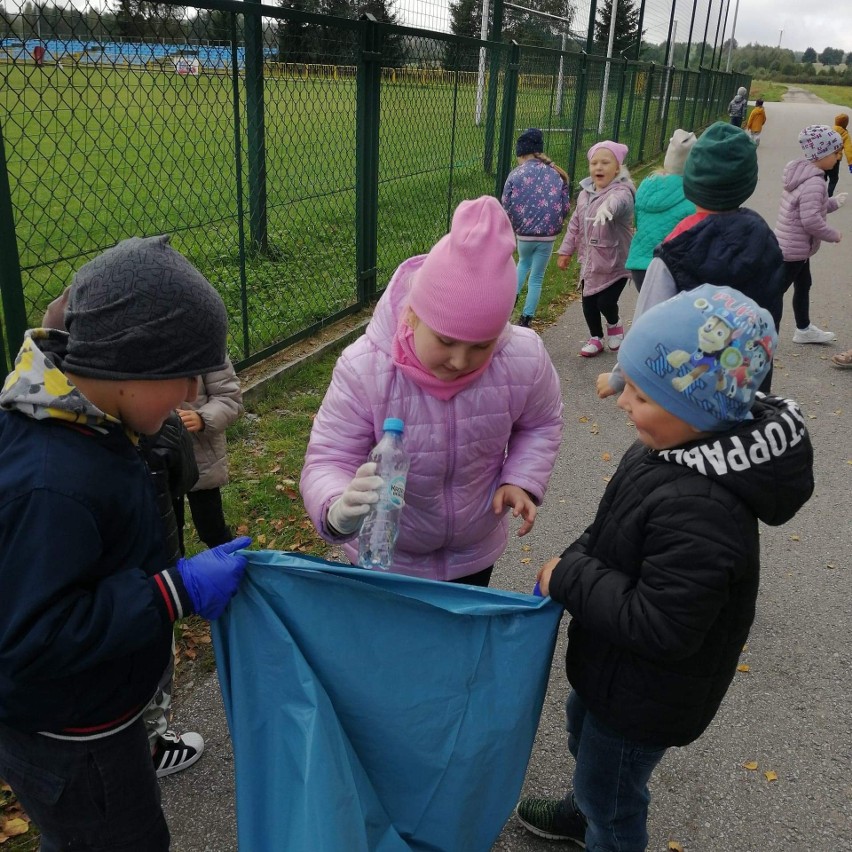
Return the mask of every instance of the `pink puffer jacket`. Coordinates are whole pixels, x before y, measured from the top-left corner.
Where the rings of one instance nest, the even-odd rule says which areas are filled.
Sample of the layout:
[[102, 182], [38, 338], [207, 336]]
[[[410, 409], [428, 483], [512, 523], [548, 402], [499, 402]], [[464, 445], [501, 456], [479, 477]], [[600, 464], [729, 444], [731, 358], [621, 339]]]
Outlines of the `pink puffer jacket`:
[[[307, 511], [323, 538], [339, 543], [326, 526], [327, 509], [340, 496], [381, 435], [385, 417], [400, 417], [405, 423], [404, 444], [411, 458], [394, 570], [409, 575], [442, 580], [466, 576], [494, 564], [507, 547], [509, 516], [496, 516], [490, 505], [497, 487], [507, 483], [521, 486], [540, 504], [559, 451], [562, 427], [562, 404], [559, 380], [539, 336], [531, 330], [507, 325], [488, 368], [478, 379], [446, 402], [429, 395], [395, 368], [390, 347], [400, 317], [407, 302], [410, 274], [422, 264], [425, 255], [406, 260], [396, 271], [363, 336], [343, 351], [334, 369], [331, 384], [313, 424], [300, 485]], [[343, 544], [348, 557], [357, 565], [357, 543], [352, 536]]]
[[839, 208], [836, 198], [828, 198], [824, 171], [807, 160], [793, 160], [785, 166], [782, 179], [784, 190], [782, 196], [775, 231], [785, 261], [805, 260], [816, 253], [822, 241], [839, 242], [841, 233], [827, 224], [827, 214]]

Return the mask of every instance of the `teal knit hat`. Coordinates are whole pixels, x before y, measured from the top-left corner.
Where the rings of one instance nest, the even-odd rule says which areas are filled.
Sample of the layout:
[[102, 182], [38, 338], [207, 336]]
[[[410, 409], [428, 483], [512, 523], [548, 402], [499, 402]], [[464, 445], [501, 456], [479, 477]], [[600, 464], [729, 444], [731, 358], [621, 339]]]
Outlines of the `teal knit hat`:
[[756, 147], [747, 134], [740, 128], [725, 122], [717, 122], [708, 127], [692, 147], [686, 162], [683, 177], [683, 188], [685, 197], [700, 207], [712, 211], [727, 211], [736, 209], [750, 197], [757, 185], [758, 171]]

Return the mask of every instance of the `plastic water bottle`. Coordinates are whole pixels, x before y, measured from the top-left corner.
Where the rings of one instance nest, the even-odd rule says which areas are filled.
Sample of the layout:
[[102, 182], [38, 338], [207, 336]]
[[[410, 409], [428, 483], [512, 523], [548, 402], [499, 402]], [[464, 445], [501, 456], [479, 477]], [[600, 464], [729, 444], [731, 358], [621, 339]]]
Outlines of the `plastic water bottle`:
[[377, 463], [376, 474], [385, 482], [378, 501], [363, 521], [359, 538], [359, 564], [366, 569], [389, 571], [392, 567], [394, 551], [398, 536], [400, 517], [404, 504], [406, 478], [410, 462], [402, 441], [404, 426], [403, 421], [397, 418], [387, 418], [383, 425], [384, 435], [370, 454], [369, 460]]

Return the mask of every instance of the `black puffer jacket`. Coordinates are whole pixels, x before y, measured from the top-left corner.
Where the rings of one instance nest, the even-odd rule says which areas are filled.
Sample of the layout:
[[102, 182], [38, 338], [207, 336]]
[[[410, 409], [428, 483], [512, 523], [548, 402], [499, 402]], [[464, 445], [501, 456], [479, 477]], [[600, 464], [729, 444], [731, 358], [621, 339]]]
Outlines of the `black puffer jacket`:
[[625, 455], [605, 493], [593, 524], [562, 556], [550, 579], [550, 594], [572, 614], [566, 660], [567, 677], [588, 708], [600, 720], [633, 741], [660, 746], [682, 746], [696, 739], [713, 719], [733, 677], [754, 616], [759, 580], [758, 519], [775, 526], [791, 519], [813, 492], [813, 453], [801, 413], [792, 401], [768, 398], [754, 405], [755, 420], [744, 421], [733, 430], [671, 450], [653, 452], [637, 442]]
[[664, 261], [676, 284], [678, 291], [691, 290], [704, 283], [731, 286], [748, 296], [771, 313], [777, 324], [780, 320], [783, 306], [784, 280], [783, 256], [774, 232], [759, 214], [745, 207], [731, 212], [713, 214], [672, 239], [657, 246], [653, 254]]

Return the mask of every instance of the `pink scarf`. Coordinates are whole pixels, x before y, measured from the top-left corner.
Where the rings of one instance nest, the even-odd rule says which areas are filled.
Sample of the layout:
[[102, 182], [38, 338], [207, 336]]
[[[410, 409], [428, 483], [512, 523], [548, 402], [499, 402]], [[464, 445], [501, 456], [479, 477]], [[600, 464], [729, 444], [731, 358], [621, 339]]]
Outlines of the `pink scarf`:
[[406, 377], [431, 396], [445, 401], [450, 399], [478, 379], [491, 363], [491, 358], [478, 369], [470, 373], [464, 374], [450, 381], [443, 381], [424, 368], [416, 354], [413, 341], [413, 329], [405, 322], [404, 315], [398, 325], [392, 343], [392, 356], [394, 363]]

